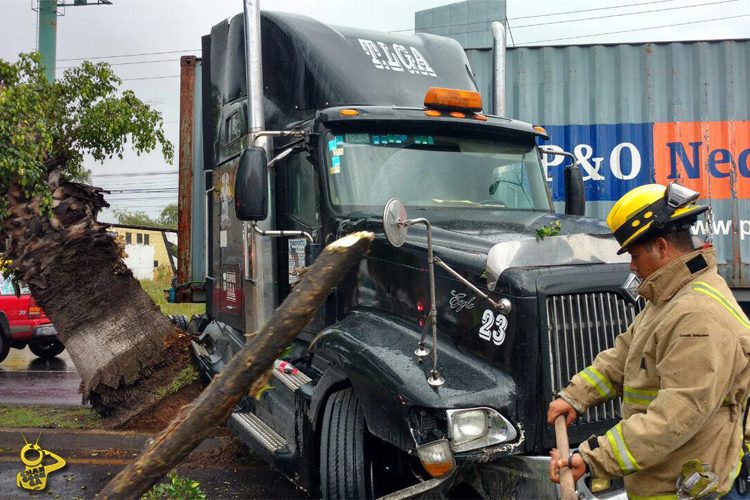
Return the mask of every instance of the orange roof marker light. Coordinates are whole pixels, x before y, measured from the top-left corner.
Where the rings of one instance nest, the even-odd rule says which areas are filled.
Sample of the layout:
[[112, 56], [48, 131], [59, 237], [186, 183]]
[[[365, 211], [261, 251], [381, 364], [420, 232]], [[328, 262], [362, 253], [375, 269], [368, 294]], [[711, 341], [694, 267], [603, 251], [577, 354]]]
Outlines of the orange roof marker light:
[[342, 109], [339, 113], [343, 116], [357, 116], [360, 114], [358, 110], [354, 109]]
[[440, 111], [431, 109], [428, 109], [424, 111], [425, 115], [433, 117], [437, 117], [442, 116], [442, 113]]
[[424, 103], [425, 107], [430, 108], [472, 112], [482, 112], [482, 102], [480, 92], [436, 87], [430, 87], [425, 96]]

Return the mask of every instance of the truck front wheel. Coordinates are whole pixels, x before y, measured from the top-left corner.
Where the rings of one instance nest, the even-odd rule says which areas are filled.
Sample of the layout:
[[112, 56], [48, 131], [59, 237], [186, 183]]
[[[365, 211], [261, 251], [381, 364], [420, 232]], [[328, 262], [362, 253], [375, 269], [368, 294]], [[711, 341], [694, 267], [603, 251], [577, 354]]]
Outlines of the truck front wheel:
[[360, 401], [351, 388], [334, 393], [328, 400], [323, 418], [320, 451], [320, 481], [323, 499], [335, 499], [373, 498], [372, 465], [365, 449], [368, 433]]

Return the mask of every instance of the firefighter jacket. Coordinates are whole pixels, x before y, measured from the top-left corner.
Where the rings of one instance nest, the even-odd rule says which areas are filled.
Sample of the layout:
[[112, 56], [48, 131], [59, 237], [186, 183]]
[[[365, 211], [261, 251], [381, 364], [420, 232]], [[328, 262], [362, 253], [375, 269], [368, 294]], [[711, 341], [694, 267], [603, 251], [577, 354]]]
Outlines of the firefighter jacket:
[[622, 396], [622, 420], [603, 436], [593, 437], [581, 444], [579, 450], [593, 477], [602, 479], [623, 476], [629, 498], [675, 498], [676, 482], [684, 462], [697, 457], [719, 476], [718, 493], [729, 491], [738, 472], [742, 440], [741, 421], [750, 381], [750, 323], [738, 305], [724, 280], [718, 275], [713, 248], [706, 248], [683, 256], [656, 271], [640, 285], [638, 292], [648, 303], [628, 329], [616, 338], [614, 347], [600, 353], [591, 365], [573, 377], [570, 384], [559, 394], [581, 414], [586, 408]]

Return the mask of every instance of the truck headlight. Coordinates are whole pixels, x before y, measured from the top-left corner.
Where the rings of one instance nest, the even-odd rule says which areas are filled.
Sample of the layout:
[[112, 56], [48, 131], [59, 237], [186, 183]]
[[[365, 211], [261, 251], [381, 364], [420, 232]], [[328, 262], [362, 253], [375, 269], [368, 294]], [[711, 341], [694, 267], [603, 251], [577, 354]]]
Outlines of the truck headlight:
[[452, 449], [456, 452], [466, 451], [515, 440], [517, 436], [517, 432], [511, 423], [495, 410], [490, 408], [468, 408], [470, 409], [447, 410], [448, 428], [448, 436], [451, 442]]

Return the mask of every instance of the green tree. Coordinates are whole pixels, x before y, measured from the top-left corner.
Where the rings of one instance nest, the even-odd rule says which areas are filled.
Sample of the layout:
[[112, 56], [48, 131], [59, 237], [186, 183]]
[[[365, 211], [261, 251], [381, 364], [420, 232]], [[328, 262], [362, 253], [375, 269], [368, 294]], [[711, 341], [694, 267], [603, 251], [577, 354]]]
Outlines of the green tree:
[[173, 229], [177, 229], [178, 223], [178, 206], [175, 202], [166, 206], [161, 212], [159, 221], [163, 228], [164, 227]]
[[161, 212], [159, 218], [155, 219], [151, 218], [147, 213], [140, 211], [129, 211], [125, 209], [114, 209], [113, 213], [118, 224], [151, 227], [162, 229], [177, 229], [178, 213], [178, 205], [174, 203], [166, 206]]
[[147, 213], [139, 211], [132, 212], [124, 209], [114, 209], [113, 212], [115, 218], [118, 224], [140, 226], [153, 227], [158, 228], [162, 227], [160, 222], [151, 218]]
[[137, 98], [131, 90], [118, 91], [121, 81], [105, 63], [84, 62], [78, 67], [67, 69], [61, 78], [51, 83], [45, 79], [37, 54], [20, 54], [17, 62], [0, 61], [0, 190], [6, 194], [0, 201], [0, 243], [16, 277], [28, 284], [34, 297], [52, 319], [82, 379], [83, 396], [100, 412], [123, 421], [153, 403], [154, 384], [166, 384], [155, 376], [177, 357], [165, 347], [165, 339], [174, 330], [122, 262], [123, 250], [96, 219], [98, 212], [108, 205], [100, 189], [74, 181], [87, 175], [82, 160], [87, 154], [100, 161], [116, 156], [121, 158], [128, 147], [140, 154], [159, 147], [168, 163], [173, 159], [173, 145], [165, 138], [161, 114]]

